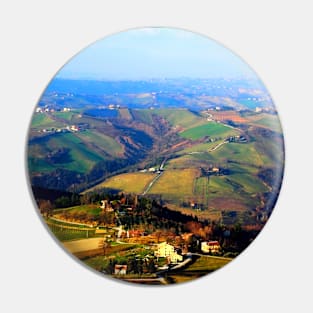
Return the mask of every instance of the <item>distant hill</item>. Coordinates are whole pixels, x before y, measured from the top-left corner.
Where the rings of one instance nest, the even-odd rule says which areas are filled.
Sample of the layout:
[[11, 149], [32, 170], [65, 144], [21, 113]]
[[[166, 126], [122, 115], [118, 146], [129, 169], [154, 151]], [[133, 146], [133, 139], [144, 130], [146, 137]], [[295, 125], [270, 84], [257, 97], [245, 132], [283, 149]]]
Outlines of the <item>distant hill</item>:
[[272, 102], [265, 88], [259, 81], [239, 79], [235, 80], [213, 79], [174, 79], [139, 81], [111, 81], [77, 80], [61, 79], [55, 78], [49, 85], [45, 91], [39, 103], [42, 106], [46, 105], [63, 106], [67, 105], [78, 108], [85, 108], [89, 106], [100, 106], [114, 104], [130, 108], [144, 108], [151, 107], [168, 108], [172, 107], [176, 108], [180, 107], [189, 108], [195, 110], [217, 106], [228, 107], [238, 109], [253, 109], [257, 107], [272, 106]]

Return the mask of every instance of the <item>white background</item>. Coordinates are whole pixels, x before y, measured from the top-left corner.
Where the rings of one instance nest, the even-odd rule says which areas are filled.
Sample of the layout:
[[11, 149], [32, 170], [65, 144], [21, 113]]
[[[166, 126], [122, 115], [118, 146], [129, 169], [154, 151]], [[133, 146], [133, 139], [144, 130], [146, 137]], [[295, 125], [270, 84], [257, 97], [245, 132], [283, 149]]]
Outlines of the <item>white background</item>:
[[[313, 209], [310, 195], [312, 191], [312, 60], [312, 22], [310, 1], [161, 1], [38, 1], [2, 1], [0, 5], [1, 98], [1, 184], [1, 265], [0, 269], [1, 299], [0, 306], [3, 312], [43, 311], [48, 312], [81, 312], [94, 311], [105, 312], [111, 310], [119, 312], [196, 312], [196, 310], [226, 312], [312, 312], [312, 234], [311, 230]], [[258, 73], [270, 92], [279, 110], [286, 141], [286, 169], [282, 192], [272, 217], [260, 235], [246, 251], [229, 265], [211, 275], [187, 284], [167, 287], [140, 287], [120, 283], [106, 279], [77, 263], [52, 240], [36, 214], [26, 181], [25, 160], [26, 135], [32, 112], [45, 87], [60, 67], [82, 48], [105, 35], [137, 26], [176, 26], [205, 34], [223, 44], [238, 54]]]

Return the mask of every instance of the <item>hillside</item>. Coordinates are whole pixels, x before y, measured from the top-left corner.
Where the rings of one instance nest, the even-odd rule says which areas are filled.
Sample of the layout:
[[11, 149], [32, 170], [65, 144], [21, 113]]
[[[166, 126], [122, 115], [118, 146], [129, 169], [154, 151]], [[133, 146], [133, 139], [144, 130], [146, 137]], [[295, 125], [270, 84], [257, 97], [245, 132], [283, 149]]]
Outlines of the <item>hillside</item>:
[[[131, 93], [132, 82], [125, 82], [120, 84], [99, 82], [91, 88], [95, 93], [87, 95], [46, 93], [42, 99], [46, 105], [39, 105], [33, 117], [29, 134], [28, 161], [31, 183], [35, 187], [84, 193], [101, 189], [144, 195], [161, 202], [172, 209], [195, 214], [202, 218], [222, 221], [227, 224], [236, 220], [248, 224], [264, 222], [268, 217], [276, 200], [281, 181], [284, 161], [284, 150], [282, 133], [277, 115], [271, 104], [264, 108], [254, 109], [253, 104], [249, 103], [251, 109], [241, 106], [248, 94], [218, 95], [220, 91], [211, 89], [209, 82], [202, 82], [200, 88], [202, 93], [192, 89], [186, 82], [179, 82], [182, 92], [178, 93], [171, 81], [168, 86], [160, 82], [148, 84], [144, 87], [139, 84]], [[168, 89], [166, 93], [153, 91], [156, 86]], [[112, 94], [111, 90], [118, 90], [122, 85], [126, 88], [124, 92]], [[212, 90], [212, 95], [205, 95], [205, 90]], [[77, 82], [65, 82], [73, 87]], [[102, 87], [103, 95], [99, 95]]]

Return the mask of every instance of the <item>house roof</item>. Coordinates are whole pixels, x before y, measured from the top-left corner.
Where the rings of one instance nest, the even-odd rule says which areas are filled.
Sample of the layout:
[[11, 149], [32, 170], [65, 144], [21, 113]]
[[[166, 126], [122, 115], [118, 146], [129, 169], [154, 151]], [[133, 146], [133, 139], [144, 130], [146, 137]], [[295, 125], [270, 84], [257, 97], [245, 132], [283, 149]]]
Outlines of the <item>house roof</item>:
[[206, 243], [209, 245], [219, 245], [219, 242], [217, 241], [210, 241]]

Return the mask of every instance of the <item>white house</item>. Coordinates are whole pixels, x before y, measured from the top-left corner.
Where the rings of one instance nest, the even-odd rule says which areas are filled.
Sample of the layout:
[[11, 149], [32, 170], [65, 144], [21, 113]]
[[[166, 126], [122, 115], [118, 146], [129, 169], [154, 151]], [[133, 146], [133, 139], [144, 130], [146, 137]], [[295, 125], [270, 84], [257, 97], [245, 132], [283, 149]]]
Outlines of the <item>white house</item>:
[[171, 263], [175, 263], [183, 261], [183, 257], [176, 252], [174, 246], [171, 245], [166, 243], [167, 242], [163, 242], [159, 244], [158, 243], [157, 248], [154, 254], [158, 257], [165, 257], [169, 259]]

